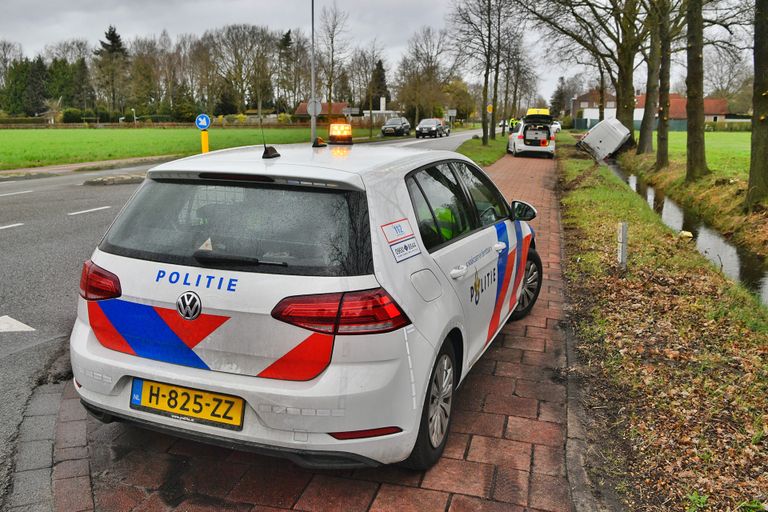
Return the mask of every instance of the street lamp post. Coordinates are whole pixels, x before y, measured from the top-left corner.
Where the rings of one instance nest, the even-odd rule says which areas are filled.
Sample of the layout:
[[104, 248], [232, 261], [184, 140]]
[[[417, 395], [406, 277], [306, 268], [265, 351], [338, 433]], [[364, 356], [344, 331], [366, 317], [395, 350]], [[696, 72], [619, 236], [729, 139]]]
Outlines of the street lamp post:
[[131, 110], [133, 114], [134, 126], [137, 126], [137, 121], [136, 112], [134, 108], [131, 108]]
[[311, 77], [311, 96], [310, 105], [312, 105], [310, 113], [311, 117], [311, 140], [314, 145], [317, 137], [316, 131], [317, 127], [317, 122], [315, 108], [314, 110], [316, 85], [315, 80], [315, 36], [314, 13], [314, 0], [311, 0]]

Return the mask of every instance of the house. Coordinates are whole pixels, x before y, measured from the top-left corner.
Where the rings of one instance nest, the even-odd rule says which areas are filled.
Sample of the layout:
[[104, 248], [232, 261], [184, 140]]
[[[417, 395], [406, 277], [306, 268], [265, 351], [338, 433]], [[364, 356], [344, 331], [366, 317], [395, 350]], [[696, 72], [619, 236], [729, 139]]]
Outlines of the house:
[[[685, 131], [687, 127], [687, 98], [679, 94], [670, 94], [669, 118], [671, 131]], [[704, 104], [705, 122], [725, 122], [728, 115], [728, 103], [726, 99], [718, 98], [704, 98]], [[598, 123], [599, 115], [597, 107], [583, 108], [581, 119], [576, 120], [576, 127], [584, 129], [590, 128]], [[643, 117], [646, 98], [645, 94], [636, 96], [633, 117], [635, 129], [639, 129]], [[615, 105], [611, 108], [606, 107], [604, 114], [605, 119], [616, 118], [616, 110]]]
[[[571, 101], [571, 107], [570, 111], [573, 116], [580, 110], [589, 109], [599, 109], [599, 100], [600, 96], [599, 89], [595, 88], [579, 96], [574, 97]], [[616, 97], [606, 91], [605, 96], [605, 109], [615, 109], [616, 105]]]
[[[319, 117], [344, 117], [343, 110], [348, 107], [348, 102], [334, 102], [330, 104], [324, 101], [321, 105], [321, 112]], [[294, 116], [298, 118], [309, 118], [310, 116], [307, 109], [307, 102], [301, 102], [295, 110]]]

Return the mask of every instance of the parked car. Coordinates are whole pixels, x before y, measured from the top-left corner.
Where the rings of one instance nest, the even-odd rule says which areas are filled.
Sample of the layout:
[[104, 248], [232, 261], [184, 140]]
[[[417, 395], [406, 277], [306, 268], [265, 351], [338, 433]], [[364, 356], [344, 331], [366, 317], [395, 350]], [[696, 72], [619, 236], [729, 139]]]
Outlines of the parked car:
[[551, 126], [554, 133], [557, 133], [561, 131], [561, 125], [559, 121], [553, 121]]
[[393, 135], [410, 135], [411, 125], [405, 117], [396, 117], [387, 120], [381, 129], [382, 136]]
[[203, 154], [153, 167], [83, 267], [76, 319], [69, 344], [75, 388], [87, 410], [101, 421], [124, 420], [179, 436], [285, 457], [307, 467], [352, 467], [396, 463], [423, 470], [434, 464], [443, 452], [453, 415], [455, 391], [510, 318], [522, 318], [534, 307], [542, 282], [542, 268], [530, 222], [536, 209], [520, 200], [509, 204], [485, 172], [467, 157], [451, 152], [408, 148], [359, 146], [319, 148], [293, 145], [279, 149], [246, 147]]
[[606, 119], [598, 123], [590, 129], [584, 137], [577, 143], [577, 147], [589, 153], [595, 160], [601, 161], [619, 150], [630, 137], [630, 131], [617, 119]]
[[508, 140], [507, 151], [514, 156], [518, 156], [522, 153], [543, 153], [554, 159], [555, 149], [555, 134], [552, 128], [552, 119], [550, 115], [536, 114], [532, 114], [524, 117], [515, 131], [511, 133]]
[[445, 133], [443, 124], [440, 119], [432, 118], [428, 118], [420, 121], [416, 128], [416, 138], [427, 137], [442, 137]]

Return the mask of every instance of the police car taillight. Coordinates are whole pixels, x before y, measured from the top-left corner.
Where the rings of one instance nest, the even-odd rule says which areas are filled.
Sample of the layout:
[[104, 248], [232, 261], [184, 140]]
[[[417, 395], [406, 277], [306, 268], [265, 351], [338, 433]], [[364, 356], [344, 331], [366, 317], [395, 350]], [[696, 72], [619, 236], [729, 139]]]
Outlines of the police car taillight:
[[285, 298], [274, 308], [271, 314], [275, 319], [321, 333], [350, 335], [361, 334], [371, 334], [391, 332], [407, 325], [411, 322], [386, 291], [380, 288], [354, 292], [298, 296]]
[[93, 263], [91, 260], [87, 260], [83, 265], [80, 283], [80, 295], [87, 300], [100, 300], [121, 297], [121, 287], [120, 282], [117, 276]]

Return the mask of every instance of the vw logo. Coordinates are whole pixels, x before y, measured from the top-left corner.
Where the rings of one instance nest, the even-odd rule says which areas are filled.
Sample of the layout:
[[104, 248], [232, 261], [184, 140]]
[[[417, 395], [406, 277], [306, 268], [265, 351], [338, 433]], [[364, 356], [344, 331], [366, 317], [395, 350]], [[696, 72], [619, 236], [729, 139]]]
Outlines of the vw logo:
[[195, 320], [200, 315], [202, 308], [200, 297], [194, 292], [188, 291], [179, 296], [176, 302], [177, 310], [181, 317], [187, 320]]

